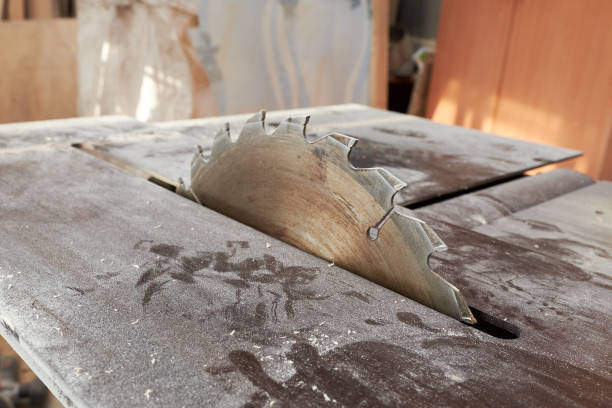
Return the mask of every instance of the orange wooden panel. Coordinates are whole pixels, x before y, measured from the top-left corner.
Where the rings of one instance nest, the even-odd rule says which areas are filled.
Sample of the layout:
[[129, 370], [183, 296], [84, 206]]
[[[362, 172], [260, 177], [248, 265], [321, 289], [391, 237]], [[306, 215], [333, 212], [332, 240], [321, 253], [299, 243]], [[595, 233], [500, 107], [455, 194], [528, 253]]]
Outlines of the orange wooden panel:
[[47, 19], [57, 17], [60, 15], [58, 1], [54, 0], [26, 0], [27, 10], [27, 17], [30, 19]]
[[[594, 177], [612, 179], [610, 150], [608, 146], [612, 131], [612, 8], [612, 2], [607, 0], [524, 0], [519, 3], [511, 36], [506, 66], [499, 93], [499, 100], [494, 119], [493, 132], [507, 136], [578, 149], [584, 152], [585, 156], [572, 163], [573, 167]], [[603, 170], [607, 160], [607, 170]]]
[[383, 109], [387, 108], [388, 98], [388, 68], [389, 56], [388, 51], [389, 37], [389, 0], [372, 0], [371, 6], [372, 12], [372, 33], [370, 62], [369, 91], [370, 95], [369, 102], [371, 106]]
[[0, 64], [2, 71], [0, 78], [0, 123], [70, 117], [77, 116], [77, 19], [50, 19], [43, 20], [5, 21], [0, 23]]
[[7, 0], [7, 15], [9, 20], [23, 20], [25, 16], [25, 7], [24, 0]]
[[603, 152], [603, 162], [602, 167], [600, 171], [599, 178], [607, 180], [612, 180], [612, 125], [608, 127], [610, 127], [610, 132], [607, 139], [607, 148]]
[[497, 93], [502, 74], [509, 35], [513, 17], [518, 0], [445, 0], [442, 5], [438, 31], [435, 59], [427, 106], [427, 117], [440, 122], [487, 130], [491, 128]]

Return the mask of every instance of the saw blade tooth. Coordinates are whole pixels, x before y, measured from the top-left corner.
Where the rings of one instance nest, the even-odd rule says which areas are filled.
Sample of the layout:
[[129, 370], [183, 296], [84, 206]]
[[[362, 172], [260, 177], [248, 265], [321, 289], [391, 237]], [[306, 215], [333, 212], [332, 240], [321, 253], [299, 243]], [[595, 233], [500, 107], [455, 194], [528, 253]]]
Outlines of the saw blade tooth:
[[260, 110], [260, 111], [248, 119], [244, 125], [238, 137], [237, 142], [242, 143], [248, 141], [251, 137], [255, 137], [265, 135], [265, 126], [266, 110]]
[[[198, 146], [192, 157], [191, 168], [191, 184], [193, 185], [195, 177], [199, 171], [207, 166], [208, 161], [204, 159], [203, 154], [203, 149], [199, 146]], [[183, 189], [186, 190], [186, 188]]]
[[255, 124], [259, 126], [263, 129], [265, 128], [265, 124], [266, 112], [265, 110], [261, 110], [256, 113], [256, 114], [252, 116], [246, 121], [245, 126], [246, 126], [250, 124]]
[[377, 171], [389, 185], [393, 188], [394, 192], [397, 192], [401, 190], [407, 186], [407, 184], [403, 181], [397, 177], [395, 176], [387, 170], [383, 168], [378, 168]]
[[417, 244], [411, 247], [419, 249], [419, 256], [420, 260], [427, 260], [432, 253], [442, 249], [446, 249], [446, 246], [436, 233], [423, 221], [413, 216], [411, 212], [403, 207], [394, 205], [391, 211], [386, 215], [376, 227], [380, 231], [384, 231], [384, 227], [392, 218], [399, 227], [411, 230], [418, 233], [406, 234], [403, 236], [418, 237], [419, 242], [414, 242]]
[[424, 221], [420, 219], [415, 216], [414, 212], [407, 208], [399, 206], [394, 206], [393, 212], [397, 214], [402, 217], [407, 218], [415, 222], [420, 224], [422, 229], [428, 240], [431, 248], [431, 253], [427, 255], [429, 256], [432, 252], [447, 251], [447, 246], [435, 231]]
[[187, 189], [184, 181], [182, 177], [179, 177], [178, 180], [179, 185], [178, 186], [176, 189], [176, 193], [183, 196], [186, 196], [187, 192], [186, 194]]
[[230, 127], [229, 123], [226, 123], [223, 129], [222, 129], [215, 135], [211, 151], [211, 158], [220, 156], [226, 150], [231, 147], [232, 143], [230, 133]]
[[308, 122], [309, 122], [310, 116], [307, 115], [303, 116], [290, 117], [283, 120], [276, 129], [272, 132], [272, 136], [275, 136], [288, 134], [297, 136], [302, 137], [305, 141], [306, 135], [306, 130]]
[[335, 140], [341, 143], [348, 148], [349, 152], [358, 141], [359, 140], [355, 138], [350, 136], [339, 133], [334, 133], [327, 135], [327, 137]]
[[473, 324], [477, 322], [462, 294], [456, 287], [436, 273], [432, 271], [429, 265], [429, 257], [435, 252], [446, 250], [446, 246], [437, 234], [423, 221], [412, 216], [410, 211], [405, 211], [403, 207], [395, 206], [392, 215], [383, 225], [379, 226], [380, 234], [384, 233], [384, 225], [390, 221], [403, 231], [403, 236], [410, 240], [406, 245], [413, 251], [420, 268], [424, 271], [420, 276], [425, 278], [428, 286], [435, 289], [428, 292], [430, 296], [424, 297], [415, 292], [411, 297], [428, 306], [466, 323]]
[[371, 186], [369, 190], [371, 195], [375, 198], [382, 208], [390, 210], [394, 209], [394, 198], [397, 193], [407, 185], [407, 184], [395, 176], [385, 169], [379, 167], [369, 168], [356, 168], [351, 165], [354, 171], [362, 173], [369, 180], [368, 182]]
[[191, 163], [192, 167], [198, 160], [202, 158], [203, 149], [202, 148], [200, 145], [198, 145], [192, 157]]

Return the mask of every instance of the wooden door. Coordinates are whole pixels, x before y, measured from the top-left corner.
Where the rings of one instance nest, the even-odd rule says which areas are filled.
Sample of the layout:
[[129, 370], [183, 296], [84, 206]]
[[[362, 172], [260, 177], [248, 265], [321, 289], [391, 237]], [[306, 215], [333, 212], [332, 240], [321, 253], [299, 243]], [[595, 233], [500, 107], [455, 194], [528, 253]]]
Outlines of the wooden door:
[[612, 2], [605, 0], [469, 0], [465, 1], [447, 0], [443, 2], [439, 26], [437, 51], [428, 105], [428, 117], [440, 122], [476, 128], [506, 136], [578, 149], [584, 151], [584, 156], [565, 164], [599, 179], [612, 179], [612, 51]]

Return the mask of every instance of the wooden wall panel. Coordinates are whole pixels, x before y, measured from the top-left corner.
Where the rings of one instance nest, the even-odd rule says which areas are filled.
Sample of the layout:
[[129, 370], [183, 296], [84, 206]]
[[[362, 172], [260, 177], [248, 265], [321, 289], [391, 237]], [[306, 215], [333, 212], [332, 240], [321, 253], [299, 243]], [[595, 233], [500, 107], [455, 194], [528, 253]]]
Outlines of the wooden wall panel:
[[573, 167], [594, 177], [612, 179], [612, 174], [602, 174], [608, 141], [612, 128], [612, 2], [605, 0], [527, 0], [519, 3], [510, 41], [507, 61], [498, 96], [499, 100], [494, 120], [493, 132], [518, 138], [578, 149], [584, 151], [584, 156], [572, 163]]
[[466, 1], [448, 0], [443, 2], [438, 29], [438, 38], [432, 80], [430, 86], [427, 107], [427, 117], [439, 122], [487, 130], [493, 125], [491, 121], [495, 107], [496, 95], [502, 74], [510, 29], [516, 4], [514, 0], [499, 1], [485, 0], [472, 0]]
[[585, 153], [584, 157], [565, 164], [599, 179], [612, 179], [612, 56], [612, 23], [612, 2], [605, 0], [489, 0], [447, 0], [443, 3], [438, 36], [438, 44], [427, 116], [437, 121], [471, 127], [511, 137], [578, 149]]
[[612, 125], [609, 126], [610, 131], [607, 140], [607, 147], [602, 151], [603, 157], [603, 161], [600, 173], [600, 178], [610, 180], [612, 180]]
[[0, 70], [0, 123], [39, 120], [77, 116], [77, 19], [49, 19], [49, 20], [0, 21]]
[[58, 1], [44, 0], [26, 0], [28, 19], [47, 19], [59, 17], [60, 13]]
[[6, 0], [7, 12], [7, 16], [9, 20], [23, 20], [25, 16], [25, 5], [23, 0]]
[[372, 37], [370, 58], [369, 93], [369, 104], [374, 107], [386, 110], [388, 102], [389, 52], [389, 0], [371, 0], [372, 14]]

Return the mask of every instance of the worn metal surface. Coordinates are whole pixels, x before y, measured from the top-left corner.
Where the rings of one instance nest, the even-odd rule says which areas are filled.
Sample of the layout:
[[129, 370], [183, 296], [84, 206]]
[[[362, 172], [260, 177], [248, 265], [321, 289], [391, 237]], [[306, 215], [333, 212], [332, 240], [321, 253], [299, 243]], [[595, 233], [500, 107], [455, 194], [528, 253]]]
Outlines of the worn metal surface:
[[[440, 406], [606, 406], [612, 398], [612, 376], [609, 354], [610, 288], [602, 286], [593, 269], [579, 267], [550, 256], [441, 222], [433, 225], [442, 238], [453, 243], [447, 252], [432, 257], [435, 269], [472, 296], [474, 306], [501, 319], [498, 323], [521, 336], [513, 341], [495, 338], [265, 235], [76, 150], [69, 152], [34, 152], [27, 155], [0, 155], [0, 331], [67, 406], [219, 406], [320, 405], [369, 406], [393, 405]], [[573, 216], [559, 210], [558, 218]]]
[[483, 225], [521, 210], [544, 202], [594, 183], [591, 178], [579, 172], [567, 169], [556, 169], [551, 171], [534, 176], [521, 178], [498, 185], [422, 207], [414, 211], [419, 216], [426, 216], [467, 228], [472, 228]]
[[[612, 182], [600, 182], [515, 213], [510, 216], [498, 219], [492, 223], [474, 228], [474, 230], [532, 251], [552, 256], [578, 266], [584, 271], [592, 272], [594, 283], [608, 289], [607, 300], [611, 301], [609, 289], [612, 289]], [[612, 356], [612, 350], [608, 349], [610, 359]]]
[[[273, 130], [286, 116], [308, 113], [311, 117], [308, 139], [315, 139], [331, 132], [337, 131], [359, 139], [351, 154], [350, 161], [357, 167], [382, 167], [390, 171], [406, 183], [407, 187], [396, 196], [396, 204], [411, 204], [511, 177], [531, 169], [580, 155], [577, 151], [505, 138], [474, 130], [440, 124], [416, 117], [369, 108], [358, 105], [340, 105], [287, 111], [269, 112], [269, 130]], [[230, 122], [230, 132], [237, 134], [249, 114], [224, 117], [154, 124], [158, 130], [149, 131], [154, 137], [143, 139], [141, 130], [135, 135], [124, 134], [119, 137], [107, 137], [105, 141], [96, 144], [97, 148], [116, 159], [123, 161], [133, 168], [139, 168], [173, 181], [177, 187], [179, 177], [188, 180], [192, 149], [196, 137], [205, 154], [209, 154], [215, 134], [224, 127], [224, 122]], [[171, 131], [173, 154], [169, 155], [164, 152], [166, 133]], [[177, 138], [175, 131], [186, 136]], [[175, 164], [183, 162], [182, 169]]]
[[[143, 169], [155, 178], [160, 178], [177, 187], [179, 178], [188, 180], [190, 176], [190, 162], [197, 145], [202, 146], [205, 155], [209, 156], [215, 135], [229, 123], [231, 133], [237, 135], [245, 122], [252, 114], [156, 123], [153, 128], [138, 129], [133, 132], [116, 132], [108, 131], [106, 137], [87, 142], [84, 147], [119, 165], [123, 163], [131, 169]], [[270, 131], [288, 116], [314, 113], [309, 122], [309, 137], [314, 138], [336, 130], [334, 126], [342, 128], [351, 125], [370, 125], [385, 120], [397, 121], [403, 117], [389, 112], [372, 109], [359, 105], [336, 105], [338, 106], [267, 112], [267, 123]]]
[[305, 139], [308, 117], [291, 117], [283, 121], [272, 134], [265, 133], [265, 112], [261, 111], [246, 122], [236, 141], [232, 143], [229, 129], [217, 133], [209, 160], [198, 153], [194, 154], [190, 187], [183, 194], [212, 209], [382, 285], [461, 321], [472, 324], [475, 320], [467, 303], [457, 288], [430, 270], [428, 260], [433, 252], [445, 249], [445, 245], [429, 227], [403, 208], [393, 205], [393, 198], [406, 184], [382, 168], [354, 168], [347, 159], [356, 140], [338, 132], [309, 143]]
[[[604, 346], [589, 356], [582, 355], [584, 348], [595, 350], [597, 344], [604, 345], [612, 333], [610, 326], [612, 278], [612, 182], [598, 182], [526, 208], [486, 224], [474, 227], [472, 231], [438, 220], [448, 218], [448, 214], [442, 211], [453, 207], [438, 206], [439, 212], [418, 211], [418, 215], [428, 221], [445, 241], [459, 244], [450, 246], [448, 253], [439, 254], [432, 261], [433, 269], [447, 277], [448, 262], [461, 262], [466, 269], [481, 274], [470, 275], [474, 281], [468, 282], [455, 278], [458, 287], [469, 285], [471, 289], [462, 289], [476, 308], [489, 307], [493, 314], [503, 313], [510, 319], [527, 321], [535, 331], [547, 338], [551, 347], [563, 344], [568, 357], [572, 354], [588, 360], [594, 359], [606, 362], [603, 372], [610, 376], [612, 372], [612, 348]], [[497, 187], [494, 197], [509, 197], [518, 190], [510, 182], [504, 193], [505, 183]], [[454, 199], [456, 207], [466, 203], [465, 212], [473, 211], [473, 202]], [[513, 208], [520, 208], [531, 199], [517, 199]], [[558, 304], [574, 304], [572, 313]], [[514, 296], [513, 307], [509, 307], [508, 296]], [[548, 194], [560, 191], [554, 187], [549, 187]], [[567, 322], [560, 324], [554, 317], [561, 317]], [[479, 249], [479, 256], [474, 251], [475, 247]], [[581, 182], [590, 182], [582, 178]]]
[[87, 117], [18, 123], [0, 124], [0, 153], [20, 152], [40, 149], [42, 144], [48, 149], [66, 147], [73, 143], [81, 143], [88, 140], [103, 140], [110, 135], [118, 136], [122, 134], [131, 134], [144, 131], [152, 126], [126, 116], [105, 116], [103, 117]]
[[533, 168], [579, 156], [581, 152], [507, 138], [455, 126], [444, 125], [416, 117], [405, 116], [406, 121], [388, 124], [382, 122], [379, 126], [344, 129], [346, 133], [361, 140], [351, 157], [351, 161], [355, 166], [364, 167], [380, 165], [390, 170], [410, 186], [398, 195], [396, 201], [404, 205], [411, 204], [515, 176]]

